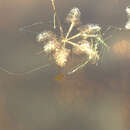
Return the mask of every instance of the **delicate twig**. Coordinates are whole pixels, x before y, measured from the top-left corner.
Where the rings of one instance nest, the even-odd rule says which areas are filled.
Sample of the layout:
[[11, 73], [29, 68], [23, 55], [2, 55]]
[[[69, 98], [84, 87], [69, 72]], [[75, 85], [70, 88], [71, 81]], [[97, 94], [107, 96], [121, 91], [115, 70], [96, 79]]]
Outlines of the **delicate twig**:
[[76, 65], [76, 69], [75, 66], [73, 70], [72, 68], [72, 71], [71, 71], [66, 74], [70, 75], [74, 73], [80, 69], [86, 66], [87, 63], [88, 65], [89, 61], [88, 60], [84, 62], [84, 63], [77, 66]]
[[53, 9], [54, 11], [54, 24], [53, 22], [54, 26], [54, 30], [56, 27], [56, 19], [55, 21], [56, 17], [56, 10], [54, 2], [54, 0], [51, 0]]
[[40, 22], [32, 23], [34, 24], [24, 26], [24, 27], [19, 28], [19, 31], [23, 31], [27, 32], [36, 33], [36, 34], [40, 32], [36, 32], [29, 30], [28, 29], [34, 26], [41, 24], [43, 24], [43, 22], [41, 20]]
[[73, 42], [67, 40], [66, 43], [68, 43], [74, 46], [79, 47], [79, 45]]
[[67, 39], [72, 30], [74, 26], [74, 23], [72, 22], [67, 33], [66, 37]]
[[76, 38], [82, 35], [80, 34], [82, 33], [79, 33], [75, 35], [67, 39], [67, 40], [71, 40]]
[[18, 72], [13, 72], [9, 71], [6, 69], [2, 67], [0, 67], [0, 71], [1, 69], [2, 71], [7, 73], [8, 75], [12, 75], [21, 76], [26, 74], [30, 74], [31, 73], [42, 69], [47, 67], [51, 65], [52, 64], [45, 64], [47, 65], [43, 65], [39, 67], [33, 69], [25, 72], [20, 72], [16, 73]]
[[55, 4], [55, 0], [51, 0], [52, 5], [54, 12], [54, 28], [56, 28], [56, 20], [57, 20], [59, 28], [61, 35], [62, 37], [63, 35], [63, 28], [62, 28], [60, 20], [57, 14]]

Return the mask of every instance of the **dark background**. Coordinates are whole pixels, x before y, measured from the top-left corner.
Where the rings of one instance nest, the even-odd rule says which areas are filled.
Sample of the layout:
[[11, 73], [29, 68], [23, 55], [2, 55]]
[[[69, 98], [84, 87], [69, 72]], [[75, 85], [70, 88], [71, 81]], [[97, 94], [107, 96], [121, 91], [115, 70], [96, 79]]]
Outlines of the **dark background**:
[[[80, 72], [68, 77], [65, 77], [61, 80], [55, 80], [56, 76], [64, 71], [60, 70], [54, 65], [39, 71], [23, 76], [10, 75], [0, 70], [0, 130], [96, 130], [129, 130], [130, 128], [129, 124], [130, 120], [130, 71], [130, 32], [114, 32], [112, 38], [108, 43], [112, 48], [107, 52], [105, 54], [102, 64], [96, 67], [92, 65], [85, 68]], [[31, 29], [39, 32], [47, 29], [52, 26], [52, 8], [49, 0], [23, 0], [19, 1], [15, 0], [0, 0], [0, 66], [5, 68], [10, 71], [15, 72], [24, 72], [48, 63], [48, 58], [43, 55], [37, 55], [35, 54], [41, 50], [41, 45], [35, 41], [35, 34], [26, 32], [20, 32], [19, 28], [36, 22], [43, 21], [43, 24]], [[56, 0], [56, 4], [59, 15], [64, 22], [63, 14], [65, 16], [70, 9], [76, 6], [81, 10], [82, 14], [81, 18], [83, 23], [95, 23], [112, 25], [117, 26], [124, 26], [127, 20], [125, 10], [126, 6], [130, 5], [130, 0]]]

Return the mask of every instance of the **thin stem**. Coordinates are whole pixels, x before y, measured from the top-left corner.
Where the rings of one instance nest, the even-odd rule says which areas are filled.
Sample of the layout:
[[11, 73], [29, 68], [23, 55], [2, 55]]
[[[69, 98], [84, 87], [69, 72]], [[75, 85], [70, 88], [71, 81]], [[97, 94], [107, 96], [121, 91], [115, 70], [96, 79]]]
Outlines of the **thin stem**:
[[88, 60], [86, 61], [82, 64], [79, 65], [71, 71], [66, 74], [70, 75], [74, 73], [80, 69], [84, 67], [86, 67], [84, 66], [90, 62]]
[[19, 73], [15, 72], [11, 72], [6, 69], [2, 67], [0, 67], [0, 71], [1, 69], [2, 71], [7, 73], [9, 75], [15, 75], [13, 76], [17, 75], [15, 76], [21, 76], [26, 74], [30, 74], [30, 73], [38, 71], [51, 65], [52, 64], [45, 64], [47, 65], [43, 65], [39, 67], [33, 69], [25, 72], [17, 72]]
[[80, 36], [82, 34], [80, 33], [79, 33], [75, 35], [67, 39], [67, 40], [71, 40], [76, 38]]
[[91, 37], [92, 38], [97, 37], [97, 35], [87, 35], [87, 37]]
[[63, 35], [63, 28], [62, 28], [60, 20], [57, 14], [55, 4], [55, 0], [51, 0], [52, 5], [54, 13], [54, 30], [56, 27], [56, 20], [57, 20], [59, 28], [61, 35], [62, 37]]
[[20, 28], [19, 27], [19, 31], [23, 31], [32, 33], [36, 33], [36, 34], [40, 32], [35, 32], [31, 30], [28, 29], [37, 25], [43, 24], [43, 22], [41, 20], [40, 22], [32, 23], [34, 24], [24, 26]]
[[53, 22], [54, 26], [54, 30], [56, 26], [55, 22], [56, 14], [56, 10], [54, 2], [54, 0], [51, 0], [53, 9], [54, 11], [54, 24]]
[[9, 75], [23, 75], [20, 73], [11, 72], [6, 69], [2, 67], [0, 67], [0, 71], [1, 69], [2, 71], [7, 73]]
[[[71, 40], [76, 38], [82, 35], [82, 33], [81, 32], [77, 34], [67, 39], [67, 40]], [[86, 34], [87, 39], [89, 37], [98, 37], [95, 35], [91, 35], [87, 34], [89, 35]]]
[[67, 39], [72, 30], [74, 26], [74, 22], [72, 22], [69, 28], [67, 33], [66, 38]]
[[45, 64], [47, 65], [43, 65], [41, 66], [36, 68], [29, 71], [25, 72], [25, 74], [30, 74], [30, 73], [38, 71], [47, 67], [51, 65], [52, 64]]
[[54, 13], [54, 26], [53, 24], [55, 30], [56, 28], [56, 13]]
[[56, 27], [56, 10], [54, 2], [54, 0], [52, 0], [52, 5], [54, 12], [54, 24], [53, 22], [54, 26], [53, 24], [54, 30]]
[[95, 38], [100, 42], [101, 42], [101, 45], [102, 43], [105, 47], [109, 48], [109, 46], [99, 37]]
[[80, 47], [79, 46], [79, 45], [73, 42], [67, 40], [66, 43], [68, 43], [74, 46]]

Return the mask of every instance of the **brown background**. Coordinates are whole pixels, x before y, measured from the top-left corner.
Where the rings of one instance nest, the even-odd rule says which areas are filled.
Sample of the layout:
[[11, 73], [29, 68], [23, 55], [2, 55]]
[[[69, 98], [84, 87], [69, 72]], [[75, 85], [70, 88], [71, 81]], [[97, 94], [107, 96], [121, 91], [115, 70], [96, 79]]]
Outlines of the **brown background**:
[[[102, 64], [96, 67], [94, 66], [89, 66], [82, 71], [71, 76], [63, 78], [61, 81], [56, 81], [54, 77], [62, 72], [54, 65], [53, 65], [43, 70], [23, 76], [13, 76], [1, 71], [0, 72], [0, 130], [96, 130], [129, 130], [130, 128], [130, 88], [130, 32], [117, 32], [112, 34], [113, 38], [108, 42], [111, 47], [110, 51], [105, 53], [104, 59]], [[48, 58], [44, 56], [35, 55], [42, 48], [35, 40], [35, 33], [20, 32], [18, 28], [37, 22], [42, 21], [45, 23], [34, 28], [35, 31], [41, 31], [50, 27], [52, 18], [50, 0], [10, 0], [0, 0], [0, 66], [4, 67], [9, 70], [15, 72], [23, 72], [39, 66], [48, 63]], [[66, 15], [67, 11], [73, 7], [77, 6], [82, 11], [82, 23], [91, 23], [110, 24], [116, 26], [123, 26], [127, 20], [125, 12], [125, 7], [130, 4], [130, 0], [56, 0], [56, 4], [59, 15], [62, 17], [62, 21], [64, 21], [63, 15]]]

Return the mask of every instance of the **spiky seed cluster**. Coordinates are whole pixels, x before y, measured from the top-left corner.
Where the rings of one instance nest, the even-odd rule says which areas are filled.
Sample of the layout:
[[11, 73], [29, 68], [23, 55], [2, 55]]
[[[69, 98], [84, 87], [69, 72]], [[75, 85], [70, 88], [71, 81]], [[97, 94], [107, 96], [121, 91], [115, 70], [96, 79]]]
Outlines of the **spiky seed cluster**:
[[89, 54], [89, 59], [93, 65], [94, 64], [100, 59], [98, 58], [100, 58], [97, 50], [95, 46], [92, 50], [93, 50], [95, 51], [91, 51], [90, 56]]
[[126, 29], [130, 30], [130, 19], [129, 19], [126, 24], [125, 27]]
[[100, 31], [101, 29], [101, 27], [99, 25], [95, 24], [86, 24], [88, 25], [83, 25], [78, 28], [77, 28], [80, 32], [85, 33], [95, 33]]
[[81, 41], [79, 41], [79, 47], [75, 47], [73, 48], [73, 52], [78, 55], [81, 54], [86, 54], [88, 56], [89, 60], [95, 59], [93, 60], [96, 61], [100, 58], [99, 57], [96, 44], [95, 45], [93, 48], [88, 41], [84, 40]]
[[71, 9], [66, 18], [66, 21], [69, 23], [74, 23], [75, 25], [80, 23], [80, 16], [81, 14], [79, 9], [75, 7], [76, 8]]
[[56, 36], [53, 32], [49, 31], [45, 31], [41, 32], [41, 33], [37, 35], [36, 40], [39, 42], [43, 42], [47, 40], [48, 40], [52, 39], [50, 40], [56, 39]]
[[[90, 62], [93, 64], [95, 64], [99, 59], [99, 53], [98, 46], [99, 44], [103, 46], [104, 41], [103, 41], [102, 37], [99, 36], [98, 33], [101, 29], [101, 28], [99, 25], [95, 24], [90, 24], [84, 25], [76, 29], [80, 32], [76, 34], [70, 37], [69, 37], [72, 30], [76, 25], [80, 23], [80, 16], [81, 14], [78, 8], [74, 7], [76, 8], [71, 9], [66, 18], [67, 22], [71, 25], [70, 26], [67, 33], [62, 34], [59, 36], [50, 31], [45, 31], [41, 33], [37, 36], [37, 41], [43, 43], [44, 43], [42, 52], [44, 52], [48, 54], [52, 53], [53, 58], [58, 66], [63, 67], [65, 66], [68, 60], [71, 50], [66, 48], [66, 44], [70, 44], [72, 47], [72, 53], [79, 55], [82, 54], [85, 56], [87, 61], [86, 62], [84, 65], [81, 65], [82, 68], [86, 63]], [[79, 66], [76, 70], [72, 71], [72, 73], [78, 70], [80, 68]], [[59, 28], [60, 31], [61, 27], [61, 25]], [[96, 40], [99, 39], [101, 40]], [[63, 31], [64, 33], [64, 30]], [[91, 42], [92, 41], [94, 42]], [[101, 41], [103, 42], [100, 42]]]
[[70, 50], [65, 48], [58, 48], [60, 49], [56, 49], [56, 51], [53, 55], [54, 58], [56, 62], [56, 64], [60, 66], [61, 67], [65, 66], [66, 65], [68, 56], [69, 56]]
[[128, 21], [126, 23], [125, 28], [129, 30], [130, 28], [130, 6], [128, 6], [127, 8], [126, 6], [126, 11], [128, 19]]
[[130, 6], [127, 6], [126, 8], [126, 12], [130, 17]]
[[89, 44], [84, 43], [80, 45], [79, 48], [80, 50], [88, 55], [91, 55], [92, 54], [94, 50], [91, 48]]
[[78, 54], [76, 55], [83, 54], [88, 54], [88, 50], [90, 47], [90, 43], [89, 42], [85, 40], [82, 40], [78, 42], [79, 46], [75, 46], [73, 49], [73, 53]]
[[101, 27], [99, 25], [95, 24], [88, 24], [89, 33], [95, 33], [100, 31], [101, 29]]
[[59, 44], [57, 40], [50, 40], [52, 41], [48, 41], [48, 43], [44, 45], [44, 47], [43, 48], [45, 53], [49, 54], [50, 53], [60, 46], [60, 42]]

